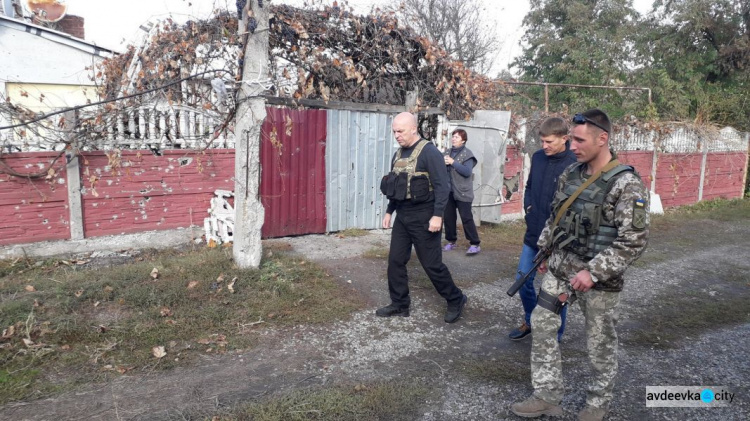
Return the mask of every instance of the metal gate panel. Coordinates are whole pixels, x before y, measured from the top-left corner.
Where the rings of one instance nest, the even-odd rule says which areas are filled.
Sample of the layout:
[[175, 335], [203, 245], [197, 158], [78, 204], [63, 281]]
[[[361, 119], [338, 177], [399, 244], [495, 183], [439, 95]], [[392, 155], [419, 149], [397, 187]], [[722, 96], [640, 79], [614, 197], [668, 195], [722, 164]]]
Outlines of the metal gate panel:
[[501, 221], [503, 197], [503, 187], [505, 168], [507, 136], [510, 120], [510, 111], [493, 111], [477, 110], [474, 114], [474, 119], [470, 121], [450, 121], [448, 134], [458, 127], [466, 130], [468, 137], [467, 146], [471, 149], [478, 161], [478, 165], [474, 169], [474, 187], [475, 197], [472, 204], [475, 219], [485, 222], [497, 223]]
[[379, 190], [380, 179], [390, 170], [391, 159], [398, 146], [392, 134], [391, 125], [394, 115], [382, 113], [357, 111], [328, 110], [328, 129], [326, 155], [326, 175], [328, 188], [326, 197], [327, 211], [327, 223], [326, 230], [330, 232], [344, 230], [348, 228], [375, 229], [380, 228], [387, 205], [387, 200]]
[[326, 229], [326, 208], [325, 204], [326, 188], [325, 171], [326, 129], [326, 112], [322, 110], [296, 110], [268, 107], [267, 116], [261, 128], [261, 180], [260, 189], [261, 201], [265, 209], [265, 216], [262, 234], [264, 238], [317, 233], [324, 233]]

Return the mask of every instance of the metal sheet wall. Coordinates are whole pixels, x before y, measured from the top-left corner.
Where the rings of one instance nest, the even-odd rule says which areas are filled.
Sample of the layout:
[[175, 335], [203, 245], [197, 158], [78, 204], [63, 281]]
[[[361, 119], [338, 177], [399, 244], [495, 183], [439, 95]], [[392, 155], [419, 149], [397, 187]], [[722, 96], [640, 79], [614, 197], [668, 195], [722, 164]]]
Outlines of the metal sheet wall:
[[326, 182], [325, 161], [326, 139], [326, 112], [322, 110], [296, 110], [269, 107], [261, 131], [261, 182], [260, 189], [261, 201], [265, 209], [265, 218], [262, 233], [263, 238], [326, 232]]
[[327, 110], [328, 129], [326, 155], [327, 203], [327, 231], [340, 231], [349, 228], [374, 229], [381, 228], [383, 216], [387, 206], [387, 200], [379, 190], [380, 180], [390, 169], [390, 161], [398, 146], [391, 132], [392, 114], [356, 111]]

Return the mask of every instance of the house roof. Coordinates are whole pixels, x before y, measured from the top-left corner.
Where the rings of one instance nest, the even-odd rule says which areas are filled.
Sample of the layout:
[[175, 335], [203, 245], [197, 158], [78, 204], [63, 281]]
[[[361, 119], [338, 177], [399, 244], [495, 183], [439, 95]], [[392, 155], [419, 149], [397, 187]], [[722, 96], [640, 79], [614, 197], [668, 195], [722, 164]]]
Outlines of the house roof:
[[11, 18], [0, 13], [0, 27], [4, 27], [29, 33], [38, 36], [47, 40], [71, 47], [93, 55], [106, 58], [118, 54], [116, 51], [107, 48], [101, 47], [81, 39], [72, 36], [66, 33], [54, 30], [24, 21]]

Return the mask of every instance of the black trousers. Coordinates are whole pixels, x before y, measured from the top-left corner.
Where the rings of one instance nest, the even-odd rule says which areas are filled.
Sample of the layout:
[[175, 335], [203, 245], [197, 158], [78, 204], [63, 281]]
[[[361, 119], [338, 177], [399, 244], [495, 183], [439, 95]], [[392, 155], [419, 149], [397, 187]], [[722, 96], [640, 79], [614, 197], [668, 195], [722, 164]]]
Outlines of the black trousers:
[[398, 210], [393, 226], [388, 263], [388, 282], [390, 297], [393, 304], [407, 308], [410, 304], [407, 270], [406, 266], [410, 259], [412, 244], [416, 251], [417, 257], [436, 290], [450, 305], [459, 303], [463, 295], [462, 291], [456, 286], [447, 267], [442, 261], [441, 232], [430, 232], [428, 228], [430, 219], [433, 213], [433, 206], [431, 205], [414, 209]]
[[445, 237], [448, 242], [456, 242], [457, 238], [457, 209], [460, 214], [465, 236], [471, 245], [479, 245], [480, 241], [477, 229], [473, 219], [471, 202], [457, 201], [454, 197], [452, 191], [449, 196], [444, 215]]

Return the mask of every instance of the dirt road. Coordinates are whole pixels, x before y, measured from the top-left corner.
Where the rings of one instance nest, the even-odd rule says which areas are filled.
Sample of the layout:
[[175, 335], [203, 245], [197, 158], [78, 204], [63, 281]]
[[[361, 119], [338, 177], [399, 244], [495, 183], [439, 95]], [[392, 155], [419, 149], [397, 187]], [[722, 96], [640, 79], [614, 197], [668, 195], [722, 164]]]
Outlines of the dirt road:
[[[37, 401], [10, 404], [0, 408], [0, 420], [148, 420], [201, 419], [222, 408], [295, 390], [382, 381], [399, 381], [423, 384], [431, 391], [427, 400], [414, 403], [414, 412], [402, 418], [425, 420], [485, 420], [518, 419], [507, 410], [510, 404], [531, 394], [528, 365], [531, 341], [510, 342], [506, 334], [522, 320], [519, 299], [506, 297], [505, 290], [511, 281], [518, 250], [500, 247], [470, 258], [459, 252], [446, 253], [445, 261], [470, 299], [463, 319], [451, 326], [443, 322], [444, 303], [432, 289], [415, 260], [409, 266], [413, 281], [411, 318], [376, 319], [373, 309], [388, 302], [384, 259], [376, 256], [387, 247], [388, 234], [375, 233], [347, 240], [332, 236], [311, 236], [288, 240], [294, 249], [323, 265], [340, 283], [365, 299], [369, 307], [344, 320], [328, 326], [297, 326], [293, 328], [258, 333], [261, 345], [247, 352], [209, 357], [194, 367], [143, 375], [123, 376], [115, 381]], [[669, 223], [654, 231], [647, 254], [627, 274], [621, 303], [619, 373], [609, 420], [745, 420], [750, 418], [750, 266], [750, 221], [687, 220]], [[568, 328], [561, 345], [566, 386], [564, 419], [573, 419], [584, 403], [588, 366], [582, 315], [575, 305], [568, 314]], [[723, 386], [735, 394], [734, 401], [726, 408], [645, 408], [645, 386]]]

